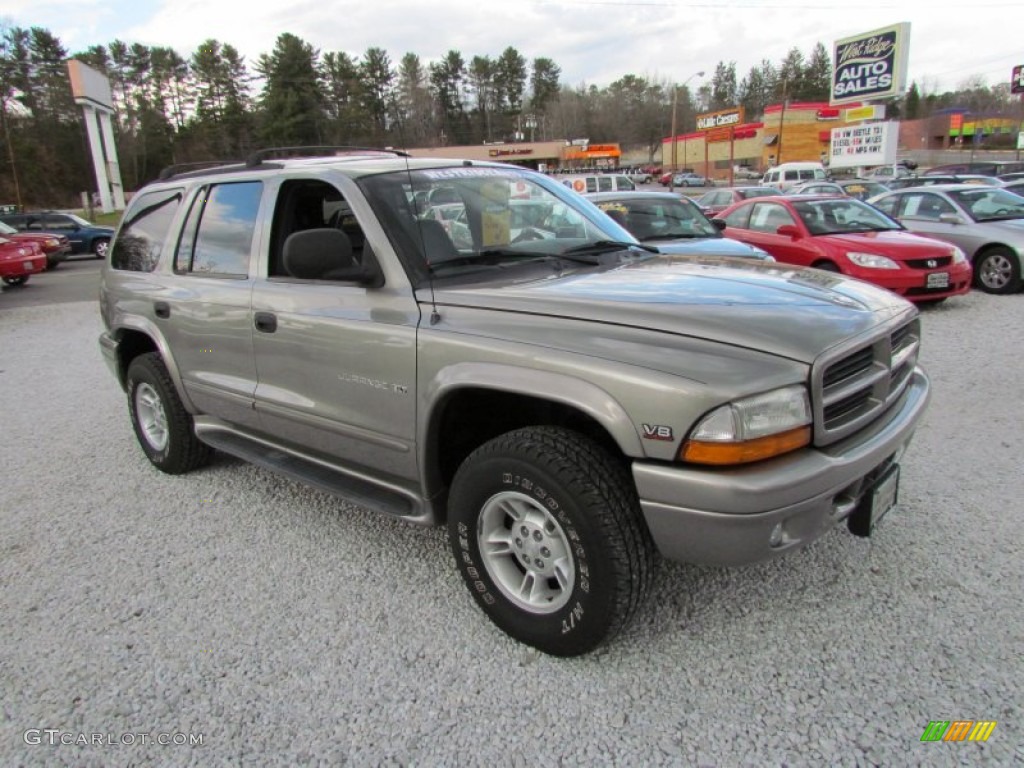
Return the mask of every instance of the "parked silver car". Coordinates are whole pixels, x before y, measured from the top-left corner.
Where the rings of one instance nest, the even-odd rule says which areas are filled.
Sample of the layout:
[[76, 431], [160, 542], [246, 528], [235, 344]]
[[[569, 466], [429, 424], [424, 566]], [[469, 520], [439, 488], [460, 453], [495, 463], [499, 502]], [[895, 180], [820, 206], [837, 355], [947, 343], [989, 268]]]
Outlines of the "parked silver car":
[[987, 293], [1004, 294], [1017, 292], [1022, 287], [1022, 263], [1024, 259], [1024, 197], [1004, 188], [972, 184], [953, 184], [901, 189], [873, 197], [869, 202], [900, 222], [912, 232], [941, 239], [959, 246], [973, 263], [975, 285]]

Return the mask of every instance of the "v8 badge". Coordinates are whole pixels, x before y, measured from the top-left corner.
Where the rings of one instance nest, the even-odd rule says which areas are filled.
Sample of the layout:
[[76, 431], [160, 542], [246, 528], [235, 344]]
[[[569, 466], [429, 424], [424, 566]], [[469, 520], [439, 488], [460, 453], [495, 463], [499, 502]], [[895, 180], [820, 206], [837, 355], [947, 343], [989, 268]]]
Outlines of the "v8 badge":
[[644, 439], [666, 441], [670, 441], [674, 440], [671, 426], [659, 425], [655, 425], [643, 424], [642, 426]]

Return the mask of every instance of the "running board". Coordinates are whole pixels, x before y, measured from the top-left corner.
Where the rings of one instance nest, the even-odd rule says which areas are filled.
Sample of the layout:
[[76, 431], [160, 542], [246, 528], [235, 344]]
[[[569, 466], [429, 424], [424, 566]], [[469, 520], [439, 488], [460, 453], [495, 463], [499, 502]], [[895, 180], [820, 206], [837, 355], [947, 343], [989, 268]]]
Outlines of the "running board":
[[200, 417], [195, 419], [195, 434], [202, 442], [218, 450], [343, 498], [356, 504], [416, 523], [427, 525], [433, 524], [432, 518], [415, 496], [403, 489], [381, 485], [354, 471], [238, 431], [219, 422], [206, 421]]

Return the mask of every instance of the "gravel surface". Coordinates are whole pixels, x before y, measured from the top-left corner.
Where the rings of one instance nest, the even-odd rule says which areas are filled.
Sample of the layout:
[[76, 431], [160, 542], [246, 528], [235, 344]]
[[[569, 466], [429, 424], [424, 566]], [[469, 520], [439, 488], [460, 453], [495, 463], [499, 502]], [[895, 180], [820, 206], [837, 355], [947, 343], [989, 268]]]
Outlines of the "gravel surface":
[[[149, 466], [133, 437], [123, 395], [104, 365], [95, 339], [102, 329], [94, 302], [0, 312], [0, 644], [0, 765], [603, 765], [792, 766], [1019, 765], [1024, 763], [1024, 611], [1021, 607], [1024, 417], [1020, 409], [1024, 298], [971, 294], [925, 312], [923, 363], [934, 381], [933, 403], [903, 463], [900, 504], [870, 541], [837, 530], [807, 550], [771, 563], [731, 571], [662, 563], [651, 600], [628, 631], [598, 653], [570, 661], [542, 656], [499, 633], [477, 609], [456, 572], [442, 532], [392, 521], [226, 456], [190, 476], [168, 477]], [[920, 743], [929, 720], [998, 720], [988, 743]], [[202, 746], [156, 745], [159, 733], [171, 741], [200, 736]]]

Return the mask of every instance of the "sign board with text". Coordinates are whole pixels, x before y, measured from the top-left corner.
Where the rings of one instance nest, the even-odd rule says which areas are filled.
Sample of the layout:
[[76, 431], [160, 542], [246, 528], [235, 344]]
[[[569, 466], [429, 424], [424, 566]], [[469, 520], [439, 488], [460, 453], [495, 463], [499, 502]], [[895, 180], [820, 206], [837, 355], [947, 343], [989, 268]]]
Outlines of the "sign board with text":
[[698, 130], [708, 130], [738, 125], [744, 122], [744, 107], [734, 107], [728, 109], [702, 114], [697, 116], [696, 126]]
[[1016, 94], [1024, 94], [1024, 65], [1018, 65], [1012, 69], [1011, 88], [1011, 93]]
[[884, 165], [890, 165], [896, 162], [899, 123], [895, 121], [888, 121], [855, 126], [848, 126], [832, 129], [831, 134], [829, 164], [831, 168]]
[[835, 105], [875, 99], [885, 99], [901, 95], [906, 89], [907, 66], [909, 50], [910, 23], [906, 22], [834, 41], [833, 70], [830, 104]]

